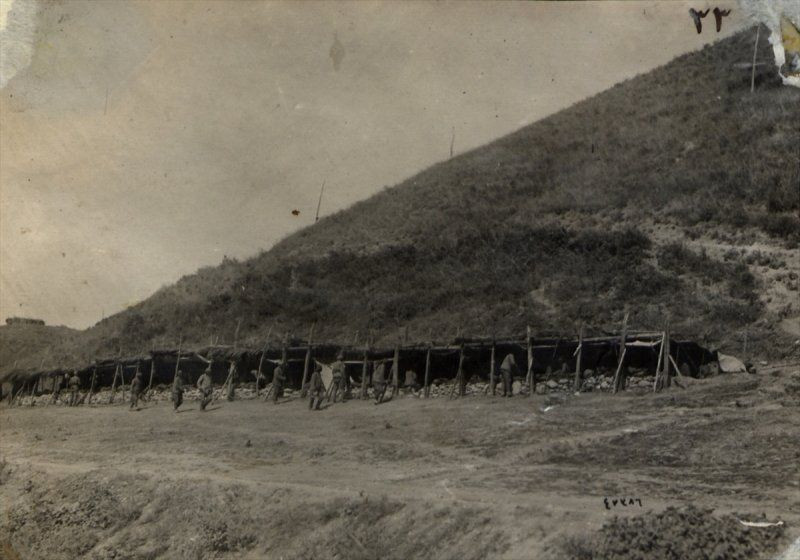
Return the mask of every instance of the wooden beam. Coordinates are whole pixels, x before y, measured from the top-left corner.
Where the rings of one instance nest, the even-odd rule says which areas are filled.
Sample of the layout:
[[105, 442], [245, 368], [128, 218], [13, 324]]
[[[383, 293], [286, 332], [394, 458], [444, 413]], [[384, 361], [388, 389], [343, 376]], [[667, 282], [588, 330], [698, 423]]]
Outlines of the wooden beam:
[[666, 389], [671, 386], [671, 378], [670, 365], [669, 361], [671, 348], [670, 329], [669, 319], [668, 318], [665, 330], [665, 347], [664, 351], [665, 353], [663, 362], [664, 372], [662, 384]]
[[529, 397], [533, 397], [535, 390], [535, 386], [533, 370], [533, 357], [532, 334], [531, 326], [527, 326], [526, 332], [527, 352], [527, 373], [526, 378], [529, 388]]
[[391, 398], [394, 398], [395, 394], [399, 393], [400, 360], [400, 344], [398, 343], [395, 347], [393, 363], [392, 374], [392, 393]]
[[460, 348], [459, 355], [458, 371], [451, 390], [450, 397], [451, 399], [457, 386], [458, 388], [458, 393], [459, 397], [464, 396], [465, 394], [465, 382], [464, 378], [463, 365], [465, 353], [465, 347], [463, 343], [462, 343]]
[[269, 341], [272, 329], [270, 325], [260, 357], [256, 377], [256, 399], [259, 395], [259, 387], [262, 369], [263, 363], [267, 349], [268, 349]]
[[87, 404], [90, 404], [91, 400], [92, 397], [94, 392], [97, 372], [97, 365], [93, 366], [93, 371], [92, 375], [90, 388], [89, 393], [87, 396]]
[[113, 404], [117, 385], [117, 380], [119, 372], [120, 365], [118, 361], [115, 365], [114, 377], [113, 377], [111, 393], [109, 400], [109, 404]]
[[618, 363], [613, 382], [613, 393], [616, 394], [619, 390], [623, 389], [622, 370], [627, 348], [626, 346], [627, 330], [627, 326], [629, 317], [629, 313], [627, 311], [624, 316], [621, 336], [620, 337], [619, 356]]
[[[314, 324], [312, 324], [309, 331], [308, 344], [305, 359], [302, 379], [301, 384], [301, 397], [304, 398], [307, 396], [307, 388], [306, 386], [310, 372], [309, 367], [310, 369], [312, 350], [312, 340], [314, 328]], [[356, 339], [358, 335], [356, 332]]]
[[493, 339], [491, 348], [490, 367], [490, 373], [489, 377], [490, 381], [490, 388], [491, 396], [495, 396], [496, 388], [496, 381], [495, 377], [496, 367], [496, 345]]
[[431, 353], [432, 343], [430, 343], [427, 349], [426, 353], [426, 357], [424, 379], [424, 388], [423, 393], [426, 399], [430, 397], [430, 383], [431, 361]]
[[661, 343], [659, 349], [659, 353], [656, 367], [655, 372], [654, 384], [653, 391], [656, 392], [660, 389], [659, 385], [661, 373], [662, 364], [664, 356], [664, 352], [666, 336], [666, 332], [663, 330]]
[[180, 361], [181, 357], [182, 343], [182, 333], [179, 337], [179, 341], [174, 372], [173, 376], [172, 385], [174, 387], [175, 382], [179, 369]]
[[579, 391], [582, 384], [582, 359], [585, 328], [584, 324], [581, 323], [579, 333], [579, 342], [576, 351], [577, 356], [573, 387], [574, 391]]
[[369, 370], [369, 357], [370, 341], [368, 340], [364, 348], [364, 353], [362, 369], [362, 375], [360, 391], [360, 398], [366, 401], [367, 397], [367, 378]]

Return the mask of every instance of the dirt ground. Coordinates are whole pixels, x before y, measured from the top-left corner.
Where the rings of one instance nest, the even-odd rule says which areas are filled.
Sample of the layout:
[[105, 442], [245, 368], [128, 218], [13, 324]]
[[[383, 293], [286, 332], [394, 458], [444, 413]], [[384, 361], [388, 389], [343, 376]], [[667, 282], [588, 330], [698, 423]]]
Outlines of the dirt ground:
[[[690, 381], [686, 389], [674, 387], [663, 393], [537, 395], [532, 398], [471, 396], [459, 400], [402, 398], [381, 405], [355, 400], [310, 413], [306, 402], [295, 399], [276, 405], [255, 400], [216, 403], [205, 413], [191, 400], [176, 415], [168, 402], [149, 402], [130, 412], [127, 404], [69, 407], [47, 406], [0, 409], [0, 558], [98, 558], [455, 558], [779, 558], [800, 533], [800, 368], [795, 366], [752, 374], [740, 374]], [[765, 523], [783, 521], [783, 527], [744, 527], [737, 519]], [[599, 536], [605, 539], [604, 549], [590, 547]]]

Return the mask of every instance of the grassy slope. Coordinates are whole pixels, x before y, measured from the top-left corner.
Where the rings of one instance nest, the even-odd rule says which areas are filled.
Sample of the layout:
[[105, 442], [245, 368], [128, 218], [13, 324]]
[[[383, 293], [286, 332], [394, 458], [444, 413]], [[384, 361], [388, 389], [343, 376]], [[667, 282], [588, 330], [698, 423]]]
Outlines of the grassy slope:
[[42, 350], [54, 345], [69, 344], [79, 331], [62, 326], [36, 325], [23, 324], [19, 325], [0, 325], [0, 363], [5, 369], [14, 368], [14, 364], [18, 362], [29, 362], [32, 355], [38, 355], [45, 360], [45, 367], [53, 367], [58, 364], [49, 358], [46, 352], [42, 354]]
[[[375, 332], [377, 340], [395, 338], [398, 326], [409, 325], [411, 338], [449, 338], [461, 327], [465, 333], [522, 333], [527, 323], [539, 331], [572, 331], [577, 321], [586, 321], [593, 330], [614, 329], [628, 305], [636, 327], [659, 328], [668, 312], [677, 331], [725, 348], [733, 345], [746, 327], [757, 351], [769, 354], [785, 341], [778, 326], [798, 316], [797, 300], [798, 188], [800, 181], [800, 90], [780, 86], [769, 65], [758, 75], [755, 95], [750, 94], [749, 72], [732, 68], [751, 56], [753, 33], [745, 32], [635, 78], [488, 145], [436, 165], [403, 182], [283, 240], [271, 250], [245, 262], [228, 261], [185, 278], [138, 305], [105, 320], [82, 334], [81, 345], [55, 349], [56, 356], [113, 354], [120, 344], [134, 352], [149, 347], [152, 338], [175, 341], [180, 331], [189, 342], [206, 343], [211, 333], [230, 341], [237, 318], [243, 318], [241, 339], [262, 337], [269, 324], [303, 335], [316, 320], [318, 337], [350, 341], [355, 330]], [[762, 40], [761, 55], [771, 57], [768, 45]]]

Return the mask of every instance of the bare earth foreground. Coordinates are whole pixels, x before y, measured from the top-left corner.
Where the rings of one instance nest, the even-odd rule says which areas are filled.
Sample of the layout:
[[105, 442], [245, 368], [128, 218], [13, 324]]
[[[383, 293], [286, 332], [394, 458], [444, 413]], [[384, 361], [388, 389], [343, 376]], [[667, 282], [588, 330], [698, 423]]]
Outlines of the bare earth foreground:
[[[0, 556], [11, 558], [415, 558], [789, 558], [785, 550], [800, 534], [800, 370], [796, 367], [690, 381], [687, 389], [674, 388], [660, 394], [537, 396], [533, 398], [467, 397], [462, 400], [401, 398], [380, 406], [356, 400], [311, 413], [305, 401], [293, 400], [277, 405], [254, 400], [217, 403], [204, 413], [191, 401], [176, 415], [167, 402], [144, 404], [141, 410], [128, 412], [127, 405], [20, 407], [0, 410], [1, 484]], [[737, 519], [760, 522], [785, 521], [784, 527], [744, 527]], [[619, 498], [642, 500], [622, 507]]]

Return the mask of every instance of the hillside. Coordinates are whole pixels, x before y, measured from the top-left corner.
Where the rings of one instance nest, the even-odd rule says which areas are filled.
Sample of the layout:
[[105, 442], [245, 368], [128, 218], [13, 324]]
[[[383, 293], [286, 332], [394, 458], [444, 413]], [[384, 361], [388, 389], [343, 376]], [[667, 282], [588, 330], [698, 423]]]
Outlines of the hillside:
[[[447, 339], [457, 334], [522, 334], [528, 324], [537, 332], [573, 333], [581, 320], [594, 332], [617, 329], [626, 306], [636, 327], [660, 328], [668, 314], [676, 332], [737, 353], [747, 332], [750, 351], [763, 356], [785, 354], [800, 321], [798, 286], [800, 234], [800, 90], [781, 86], [771, 66], [771, 50], [763, 36], [758, 51], [767, 64], [759, 67], [754, 94], [750, 93], [750, 72], [733, 66], [751, 59], [754, 30], [748, 30], [626, 82], [483, 147], [447, 160], [281, 241], [269, 251], [243, 262], [226, 260], [219, 267], [203, 269], [52, 349], [51, 355], [70, 360], [147, 349], [156, 341], [175, 345], [180, 332], [188, 344], [205, 344], [213, 334], [230, 343], [238, 319], [242, 320], [240, 340], [259, 347], [268, 327], [302, 336], [317, 322], [315, 338], [351, 342], [355, 331], [372, 332], [377, 340], [393, 341], [400, 327], [408, 326], [410, 339]], [[22, 365], [35, 368], [41, 358], [32, 353]]]
[[60, 365], [46, 352], [49, 347], [70, 345], [73, 338], [79, 334], [77, 330], [62, 326], [55, 326], [32, 324], [15, 324], [13, 325], [0, 325], [0, 362], [4, 369], [13, 369], [17, 363], [30, 363], [31, 357], [36, 355], [40, 357], [40, 364], [46, 368], [52, 368]]

